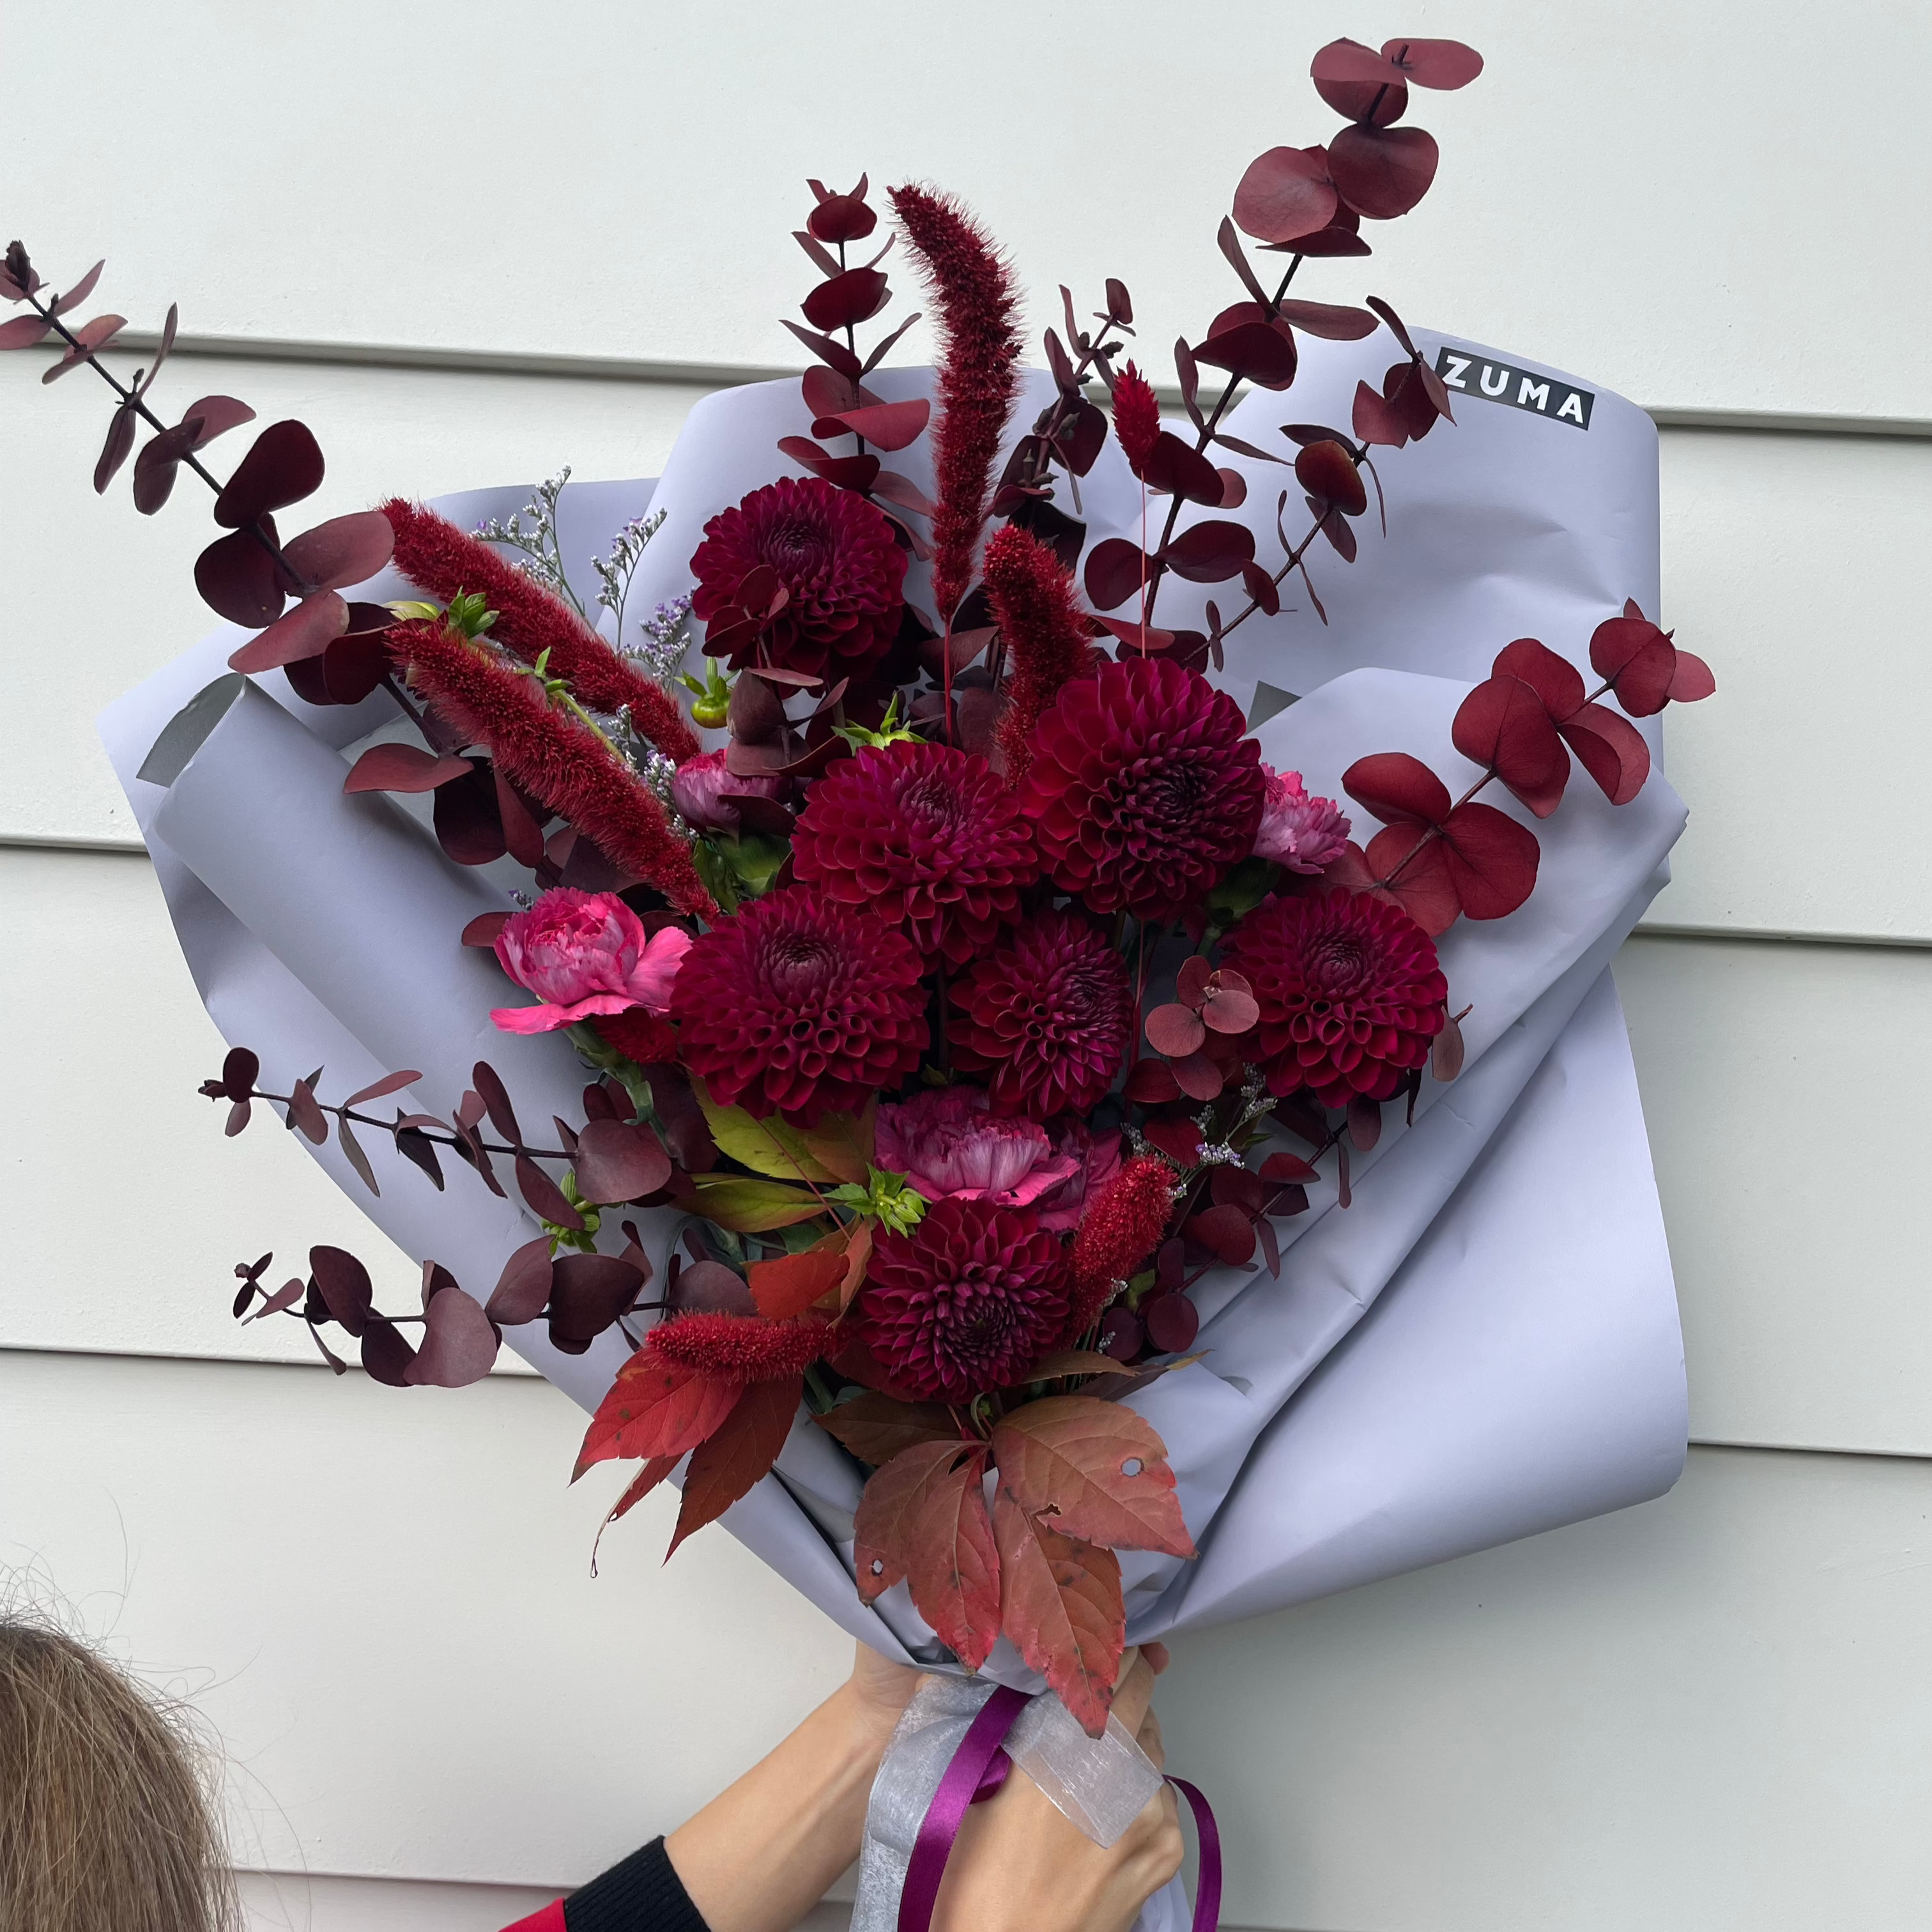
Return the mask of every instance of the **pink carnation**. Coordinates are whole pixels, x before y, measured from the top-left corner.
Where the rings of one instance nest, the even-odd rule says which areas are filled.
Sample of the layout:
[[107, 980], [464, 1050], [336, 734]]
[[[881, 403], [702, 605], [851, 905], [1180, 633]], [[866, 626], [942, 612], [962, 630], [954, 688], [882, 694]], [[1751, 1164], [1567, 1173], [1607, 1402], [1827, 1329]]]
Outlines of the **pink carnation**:
[[877, 1124], [877, 1161], [881, 1168], [906, 1173], [911, 1186], [931, 1202], [950, 1196], [988, 1201], [1000, 1207], [1025, 1207], [1078, 1175], [1084, 1163], [1070, 1154], [1058, 1153], [1044, 1128], [1030, 1120], [994, 1118], [986, 1092], [976, 1088], [956, 1085], [921, 1090], [905, 1102], [880, 1106]]
[[737, 832], [741, 817], [735, 800], [748, 796], [776, 800], [782, 790], [782, 781], [770, 776], [739, 777], [728, 772], [725, 751], [720, 749], [696, 755], [677, 768], [670, 781], [670, 800], [678, 813], [694, 829]]
[[1054, 1136], [1056, 1156], [1072, 1158], [1076, 1171], [1036, 1198], [1031, 1204], [1042, 1227], [1058, 1232], [1070, 1231], [1078, 1224], [1090, 1199], [1095, 1198], [1111, 1182], [1120, 1167], [1120, 1135], [1112, 1130], [1095, 1134], [1078, 1121], [1066, 1121]]
[[494, 943], [502, 968], [515, 983], [537, 994], [542, 1004], [493, 1010], [492, 1019], [501, 1030], [523, 1035], [552, 1030], [593, 1016], [616, 1014], [640, 1006], [659, 1014], [668, 1009], [672, 981], [692, 940], [681, 928], [669, 925], [648, 938], [639, 916], [616, 895], [558, 888], [545, 893], [534, 906], [509, 918]]
[[1267, 786], [1264, 807], [1254, 848], [1256, 855], [1303, 874], [1316, 875], [1343, 854], [1351, 824], [1333, 800], [1309, 794], [1298, 772], [1277, 773], [1264, 763], [1262, 768]]

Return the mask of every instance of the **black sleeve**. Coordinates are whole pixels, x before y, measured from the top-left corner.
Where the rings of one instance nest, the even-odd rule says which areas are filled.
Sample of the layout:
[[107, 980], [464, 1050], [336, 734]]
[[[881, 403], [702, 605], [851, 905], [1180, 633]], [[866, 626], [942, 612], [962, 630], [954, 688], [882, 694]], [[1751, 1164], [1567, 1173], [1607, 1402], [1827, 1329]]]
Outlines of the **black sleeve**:
[[664, 1839], [660, 1836], [570, 1895], [562, 1904], [567, 1932], [709, 1932], [706, 1923], [689, 1898], [668, 1857]]

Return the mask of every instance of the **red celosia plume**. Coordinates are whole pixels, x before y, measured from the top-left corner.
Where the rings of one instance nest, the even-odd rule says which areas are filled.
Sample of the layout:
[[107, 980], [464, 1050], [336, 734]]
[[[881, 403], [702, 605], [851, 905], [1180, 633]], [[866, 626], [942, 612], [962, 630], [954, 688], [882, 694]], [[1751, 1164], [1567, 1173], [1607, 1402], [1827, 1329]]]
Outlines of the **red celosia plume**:
[[676, 835], [659, 801], [638, 776], [589, 728], [551, 704], [537, 680], [506, 667], [453, 626], [424, 621], [398, 625], [388, 633], [392, 648], [410, 680], [468, 742], [485, 745], [503, 774], [592, 841], [611, 860], [662, 892], [680, 911], [710, 920], [718, 916], [717, 907], [697, 874], [688, 847]]
[[1113, 1297], [1117, 1284], [1136, 1272], [1162, 1240], [1174, 1204], [1171, 1168], [1156, 1156], [1145, 1155], [1127, 1160], [1087, 1214], [1076, 1234], [1070, 1257], [1073, 1282], [1072, 1336], [1084, 1333]]
[[1008, 658], [1008, 704], [997, 731], [1008, 785], [1017, 786], [1024, 777], [1032, 757], [1031, 735], [1038, 720], [1066, 682], [1091, 670], [1097, 662], [1084, 613], [1076, 599], [1072, 578], [1052, 550], [1023, 529], [1010, 524], [996, 532], [986, 548], [983, 579]]
[[1160, 434], [1160, 410], [1155, 392], [1130, 360], [1114, 382], [1112, 394], [1114, 430], [1132, 469], [1138, 476]]
[[659, 1324], [650, 1330], [646, 1346], [656, 1358], [702, 1375], [736, 1382], [779, 1382], [796, 1378], [823, 1354], [830, 1330], [827, 1324], [818, 1321], [772, 1321], [758, 1316], [695, 1311]]
[[491, 638], [530, 664], [547, 650], [548, 674], [566, 680], [578, 701], [593, 710], [613, 714], [627, 704], [637, 729], [663, 753], [680, 763], [698, 754], [700, 746], [674, 701], [663, 688], [627, 662], [562, 602], [505, 562], [493, 549], [426, 507], [395, 497], [380, 506], [395, 533], [394, 565], [412, 584], [446, 603], [462, 592], [481, 592], [499, 616]]
[[942, 337], [938, 386], [940, 412], [932, 432], [938, 507], [932, 520], [933, 592], [940, 620], [949, 620], [970, 585], [974, 549], [986, 517], [993, 470], [1005, 427], [1018, 395], [1021, 340], [1016, 320], [1018, 299], [1010, 269], [984, 232], [956, 199], [909, 184], [889, 192], [907, 239], [923, 262], [928, 285], [938, 308]]

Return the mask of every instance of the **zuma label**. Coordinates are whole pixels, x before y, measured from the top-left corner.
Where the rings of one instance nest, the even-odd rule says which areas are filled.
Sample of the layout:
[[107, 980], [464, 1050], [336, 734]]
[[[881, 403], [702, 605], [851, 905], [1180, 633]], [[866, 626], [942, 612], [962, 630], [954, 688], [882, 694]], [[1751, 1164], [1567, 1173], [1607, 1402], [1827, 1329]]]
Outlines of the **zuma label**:
[[1548, 377], [1444, 347], [1438, 353], [1435, 370], [1452, 393], [1480, 395], [1490, 400], [1552, 418], [1587, 431], [1594, 400], [1594, 393]]

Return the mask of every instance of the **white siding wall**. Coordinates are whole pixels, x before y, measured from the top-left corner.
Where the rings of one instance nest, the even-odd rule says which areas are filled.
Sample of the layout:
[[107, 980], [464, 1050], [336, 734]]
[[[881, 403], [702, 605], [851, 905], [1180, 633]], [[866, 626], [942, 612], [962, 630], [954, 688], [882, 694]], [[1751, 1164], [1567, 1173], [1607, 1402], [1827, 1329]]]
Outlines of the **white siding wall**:
[[[1675, 882], [1620, 964], [1683, 1300], [1698, 1450], [1665, 1502], [1178, 1646], [1168, 1727], [1176, 1760], [1211, 1790], [1230, 1842], [1230, 1922], [1323, 1932], [1902, 1928], [1924, 1922], [1932, 1784], [1932, 1317], [1915, 1215], [1925, 1163], [1932, 859], [1920, 797], [1932, 661], [1918, 562], [1932, 514], [1932, 382], [1920, 349], [1932, 143], [1910, 100], [1932, 56], [1932, 14], [1910, 4], [1363, 5], [1060, 6], [430, 4], [50, 9], [0, 0], [8, 227], [65, 273], [107, 253], [110, 303], [150, 326], [171, 297], [225, 352], [184, 356], [164, 394], [226, 390], [314, 424], [332, 461], [323, 509], [547, 472], [648, 473], [706, 382], [784, 359], [802, 177], [929, 176], [970, 196], [1011, 242], [1045, 320], [1055, 281], [1126, 274], [1157, 344], [1220, 304], [1212, 222], [1253, 152], [1323, 135], [1305, 62], [1330, 34], [1458, 34], [1491, 58], [1477, 88], [1417, 102], [1445, 151], [1439, 187], [1364, 278], [1336, 264], [1315, 292], [1383, 290], [1410, 314], [1584, 372], [1654, 408], [1664, 435], [1666, 620], [1718, 668], [1719, 698], [1668, 725], [1672, 776], [1694, 808]], [[843, 1640], [728, 1537], [703, 1537], [664, 1570], [658, 1498], [586, 1562], [606, 1484], [566, 1487], [577, 1416], [530, 1376], [406, 1396], [322, 1373], [279, 1336], [227, 1321], [228, 1268], [267, 1247], [367, 1235], [307, 1161], [262, 1127], [230, 1144], [194, 1089], [217, 1053], [91, 728], [92, 712], [203, 628], [187, 569], [205, 525], [190, 490], [152, 524], [87, 487], [104, 411], [90, 378], [42, 392], [28, 356], [0, 362], [0, 564], [8, 611], [0, 728], [5, 1265], [0, 1267], [0, 1562], [36, 1564], [135, 1662], [196, 1694], [232, 1750], [238, 1852], [250, 1882], [264, 1925], [488, 1928], [675, 1821], [784, 1730], [843, 1670]]]

